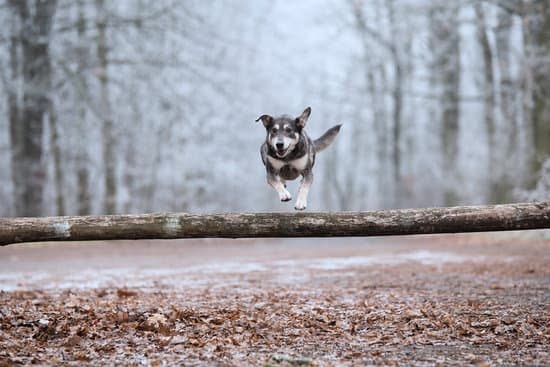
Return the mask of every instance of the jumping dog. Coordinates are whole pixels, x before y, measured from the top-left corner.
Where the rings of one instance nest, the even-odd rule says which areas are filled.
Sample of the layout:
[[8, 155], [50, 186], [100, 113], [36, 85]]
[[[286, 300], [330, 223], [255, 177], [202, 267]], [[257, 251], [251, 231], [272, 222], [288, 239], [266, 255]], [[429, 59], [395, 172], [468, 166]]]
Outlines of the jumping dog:
[[266, 140], [261, 147], [261, 157], [267, 172], [267, 181], [277, 192], [281, 201], [291, 201], [291, 195], [286, 188], [286, 181], [296, 179], [301, 174], [302, 178], [295, 206], [295, 210], [304, 210], [307, 205], [307, 196], [313, 180], [312, 169], [314, 165], [316, 153], [320, 152], [331, 144], [339, 132], [341, 125], [336, 125], [325, 132], [320, 138], [313, 140], [309, 138], [304, 129], [312, 109], [308, 106], [299, 117], [293, 118], [287, 115], [274, 118], [268, 115], [262, 115], [255, 122], [262, 121], [267, 133]]

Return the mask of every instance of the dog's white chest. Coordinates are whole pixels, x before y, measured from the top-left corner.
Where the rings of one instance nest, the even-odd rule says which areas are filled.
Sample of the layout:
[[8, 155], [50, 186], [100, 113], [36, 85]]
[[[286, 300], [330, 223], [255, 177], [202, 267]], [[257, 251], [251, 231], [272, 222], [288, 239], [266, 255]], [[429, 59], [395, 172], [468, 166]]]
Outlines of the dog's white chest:
[[300, 171], [302, 171], [306, 168], [308, 161], [308, 154], [305, 154], [304, 156], [295, 160], [289, 161], [288, 164], [294, 168]]
[[286, 165], [288, 165], [295, 169], [299, 171], [303, 171], [306, 167], [308, 162], [308, 156], [306, 153], [303, 157], [293, 160], [287, 162], [287, 161], [280, 160], [270, 156], [268, 156], [268, 159], [271, 165], [277, 170], [279, 170]]

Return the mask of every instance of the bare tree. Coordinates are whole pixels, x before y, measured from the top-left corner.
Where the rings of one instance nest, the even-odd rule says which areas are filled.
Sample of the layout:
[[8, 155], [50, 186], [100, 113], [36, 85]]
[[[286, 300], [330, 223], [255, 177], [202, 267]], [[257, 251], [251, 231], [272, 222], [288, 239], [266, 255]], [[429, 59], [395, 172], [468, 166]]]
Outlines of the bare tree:
[[[90, 55], [86, 46], [86, 40], [87, 21], [84, 11], [84, 0], [78, 0], [77, 38], [78, 42], [76, 53], [77, 55], [77, 88], [81, 90], [75, 94], [79, 96], [77, 104], [78, 115], [77, 123], [79, 134], [85, 137], [87, 126], [87, 104], [85, 100], [86, 94], [84, 91], [88, 89], [88, 85], [86, 73], [86, 69], [89, 63], [89, 59]], [[78, 206], [77, 211], [79, 215], [91, 214], [91, 206], [89, 170], [88, 167], [89, 161], [87, 145], [80, 145], [76, 153], [77, 196]]]
[[366, 87], [363, 98], [363, 102], [366, 106], [370, 106], [371, 118], [373, 122], [376, 145], [376, 157], [377, 165], [376, 180], [377, 190], [382, 201], [377, 204], [383, 206], [387, 205], [391, 206], [394, 204], [386, 201], [386, 198], [391, 197], [393, 193], [391, 186], [392, 180], [390, 176], [394, 172], [388, 172], [391, 167], [389, 138], [390, 134], [388, 120], [388, 112], [385, 106], [385, 96], [383, 92], [388, 88], [388, 78], [384, 60], [379, 60], [372, 51], [376, 46], [376, 42], [372, 39], [380, 36], [367, 25], [364, 10], [360, 2], [354, 1], [352, 10], [354, 16], [355, 26], [362, 45], [362, 51], [363, 55], [362, 59], [364, 80]]
[[[372, 27], [368, 22], [365, 15], [364, 3], [357, 1], [353, 1], [353, 10], [356, 27], [363, 44], [365, 56], [366, 81], [369, 93], [372, 97], [375, 124], [378, 137], [377, 141], [379, 146], [378, 151], [379, 166], [391, 166], [391, 192], [388, 196], [392, 202], [388, 205], [395, 206], [400, 205], [403, 194], [402, 165], [402, 142], [403, 128], [402, 124], [404, 104], [404, 89], [407, 77], [399, 28], [395, 4], [393, 0], [385, 3], [389, 26], [389, 36], [385, 35], [378, 29]], [[388, 87], [390, 89], [391, 111], [391, 121], [384, 107], [384, 93]], [[379, 61], [366, 61], [375, 58], [371, 51], [376, 46], [382, 46], [383, 56], [379, 56]], [[380, 187], [386, 191], [390, 182], [385, 181], [383, 172], [380, 172]], [[390, 61], [390, 67], [386, 70], [387, 61], [388, 57]], [[388, 84], [388, 75], [392, 77]]]
[[524, 83], [525, 103], [524, 117], [529, 121], [531, 138], [533, 149], [530, 161], [531, 173], [528, 188], [534, 187], [542, 169], [545, 160], [549, 159], [550, 155], [550, 62], [549, 56], [550, 52], [550, 11], [548, 11], [548, 2], [544, 0], [523, 0], [521, 8], [523, 35], [523, 39], [526, 55], [526, 66]]
[[[9, 131], [11, 142], [11, 162], [12, 182], [14, 194], [18, 199], [22, 194], [20, 191], [22, 187], [17, 187], [15, 183], [21, 183], [26, 179], [22, 175], [22, 171], [18, 169], [20, 163], [18, 160], [22, 153], [22, 127], [20, 124], [20, 109], [18, 100], [19, 90], [18, 85], [20, 81], [20, 58], [19, 54], [20, 42], [19, 36], [20, 32], [19, 28], [20, 26], [18, 17], [11, 17], [10, 22], [10, 35], [8, 48], [9, 66], [9, 74], [7, 77], [3, 75], [6, 86], [7, 92]], [[21, 202], [18, 203], [14, 200], [16, 207], [15, 214], [21, 212]]]
[[501, 199], [498, 194], [499, 170], [497, 170], [496, 139], [496, 125], [497, 123], [495, 113], [496, 106], [495, 77], [493, 69], [494, 63], [494, 57], [493, 50], [490, 43], [486, 22], [485, 12], [483, 8], [483, 4], [478, 2], [474, 5], [476, 16], [476, 23], [479, 41], [482, 50], [483, 70], [483, 85], [484, 107], [484, 121], [487, 138], [488, 158], [488, 175], [487, 180], [488, 184], [488, 202], [497, 202]]
[[404, 102], [403, 90], [405, 81], [404, 70], [404, 63], [402, 59], [402, 51], [398, 41], [399, 36], [397, 28], [397, 21], [395, 11], [395, 4], [394, 0], [388, 0], [386, 3], [390, 25], [390, 41], [386, 43], [391, 56], [393, 71], [393, 84], [391, 93], [393, 104], [392, 140], [393, 146], [392, 152], [393, 170], [393, 177], [395, 188], [394, 199], [395, 201], [394, 206], [398, 206], [402, 201], [403, 197], [402, 162], [402, 154], [401, 149], [403, 129], [402, 124], [403, 106]]
[[65, 199], [64, 201], [65, 193], [63, 187], [63, 178], [62, 161], [61, 144], [59, 136], [59, 132], [57, 112], [54, 105], [52, 98], [49, 98], [48, 115], [50, 138], [50, 145], [53, 156], [54, 176], [55, 197], [56, 215], [61, 216], [65, 215]]
[[512, 55], [511, 43], [513, 19], [513, 13], [506, 9], [497, 9], [498, 13], [498, 19], [495, 31], [495, 48], [497, 53], [498, 67], [500, 78], [499, 82], [500, 114], [502, 122], [502, 146], [498, 153], [499, 164], [502, 173], [498, 180], [496, 189], [498, 190], [495, 196], [499, 202], [508, 202], [513, 199], [512, 194], [513, 187], [522, 183], [514, 169], [522, 165], [521, 155], [519, 149], [519, 122], [517, 116], [518, 105], [519, 85], [513, 75], [511, 55]]
[[10, 113], [12, 152], [13, 156], [12, 167], [15, 195], [16, 214], [22, 216], [40, 216], [43, 212], [43, 191], [45, 180], [45, 171], [43, 161], [43, 139], [44, 120], [51, 105], [52, 68], [49, 50], [50, 35], [57, 3], [56, 0], [35, 1], [31, 0], [10, 0], [9, 4], [18, 20], [19, 26], [19, 33], [17, 37], [11, 39], [12, 44], [10, 56], [15, 58], [12, 62], [12, 72], [16, 72], [18, 62], [22, 64], [22, 105], [16, 106], [13, 99], [14, 95], [9, 95], [10, 108], [18, 110]]
[[100, 112], [102, 121], [103, 159], [105, 170], [104, 183], [105, 187], [104, 208], [104, 213], [114, 213], [116, 209], [117, 192], [116, 173], [115, 141], [109, 87], [109, 75], [108, 54], [109, 50], [107, 42], [107, 12], [104, 0], [95, 0], [97, 15], [96, 23], [97, 32], [97, 54], [99, 65], [100, 99]]
[[460, 111], [459, 107], [460, 79], [460, 37], [458, 31], [458, 7], [440, 3], [432, 5], [429, 13], [430, 31], [430, 48], [433, 52], [431, 80], [432, 86], [436, 92], [437, 102], [440, 106], [437, 110], [441, 111], [436, 121], [440, 121], [439, 129], [441, 138], [442, 158], [442, 173], [445, 178], [443, 192], [445, 205], [454, 205], [460, 200], [456, 191], [458, 148], [458, 142]]

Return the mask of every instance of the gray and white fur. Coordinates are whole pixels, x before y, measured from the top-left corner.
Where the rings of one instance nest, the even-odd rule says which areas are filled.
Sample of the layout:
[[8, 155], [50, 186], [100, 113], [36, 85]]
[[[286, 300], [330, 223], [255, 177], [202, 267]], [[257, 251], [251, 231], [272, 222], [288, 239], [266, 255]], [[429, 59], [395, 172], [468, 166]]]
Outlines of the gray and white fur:
[[304, 210], [307, 206], [307, 196], [313, 180], [312, 170], [315, 162], [316, 154], [330, 145], [336, 137], [342, 125], [337, 125], [331, 128], [316, 140], [310, 140], [304, 129], [311, 112], [311, 108], [307, 107], [300, 116], [295, 118], [285, 115], [275, 118], [268, 115], [262, 115], [255, 121], [262, 121], [267, 133], [266, 140], [261, 147], [261, 157], [267, 172], [267, 181], [277, 192], [281, 201], [291, 201], [291, 195], [286, 188], [286, 181], [296, 179], [301, 174], [302, 178], [295, 205], [295, 210]]

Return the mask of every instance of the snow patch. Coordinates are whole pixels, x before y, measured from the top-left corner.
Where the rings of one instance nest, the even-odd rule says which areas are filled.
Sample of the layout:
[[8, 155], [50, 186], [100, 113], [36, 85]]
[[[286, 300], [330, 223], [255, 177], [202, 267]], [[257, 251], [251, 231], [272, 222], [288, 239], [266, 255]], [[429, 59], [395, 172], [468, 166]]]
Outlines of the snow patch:
[[69, 238], [71, 234], [70, 232], [71, 228], [71, 226], [68, 221], [64, 220], [66, 221], [56, 222], [51, 225], [52, 229], [53, 228], [54, 232], [57, 236], [65, 238]]
[[164, 229], [167, 233], [175, 235], [181, 232], [180, 218], [179, 215], [169, 214], [167, 214], [166, 220], [164, 225]]
[[[315, 259], [286, 260], [274, 262], [274, 265], [280, 267], [295, 267], [316, 269], [329, 270], [343, 269], [351, 267], [379, 265], [394, 265], [409, 261], [415, 261], [427, 265], [435, 265], [450, 262], [462, 262], [473, 258], [446, 252], [434, 252], [423, 250], [413, 252], [391, 255], [356, 256], [352, 257], [319, 258]], [[481, 256], [477, 259], [484, 259]]]
[[[203, 286], [214, 281], [213, 285], [226, 286], [230, 284], [237, 286], [242, 282], [242, 276], [258, 272], [273, 272], [272, 281], [283, 283], [302, 283], [310, 279], [312, 272], [350, 269], [348, 276], [354, 275], [353, 268], [366, 267], [376, 265], [394, 265], [407, 262], [417, 262], [427, 265], [438, 265], [451, 262], [478, 261], [484, 260], [484, 256], [464, 256], [448, 252], [435, 252], [422, 250], [404, 253], [364, 256], [280, 260], [263, 262], [253, 261], [232, 261], [208, 263], [189, 267], [144, 268], [138, 267], [102, 268], [72, 269], [50, 272], [0, 272], [0, 290], [7, 291], [12, 291], [20, 289], [89, 289], [107, 287], [139, 287], [143, 289], [157, 289], [161, 287], [186, 287]], [[224, 274], [235, 275], [235, 277], [224, 278], [222, 284], [218, 284], [215, 274]]]

